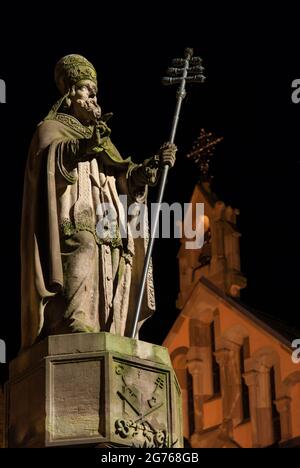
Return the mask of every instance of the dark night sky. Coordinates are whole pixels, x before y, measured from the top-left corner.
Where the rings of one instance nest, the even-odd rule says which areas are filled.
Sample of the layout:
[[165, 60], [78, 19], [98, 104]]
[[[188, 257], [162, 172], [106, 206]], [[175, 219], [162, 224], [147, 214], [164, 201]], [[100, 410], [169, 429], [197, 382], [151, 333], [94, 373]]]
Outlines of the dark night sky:
[[[291, 81], [300, 77], [300, 62], [295, 39], [297, 28], [292, 18], [275, 16], [273, 10], [264, 16], [261, 12], [234, 10], [234, 17], [229, 10], [226, 17], [221, 10], [197, 16], [191, 7], [182, 15], [178, 10], [169, 17], [152, 8], [150, 12], [135, 11], [141, 20], [131, 18], [129, 9], [118, 14], [111, 23], [101, 11], [98, 29], [96, 14], [94, 26], [81, 17], [79, 26], [66, 19], [60, 21], [55, 34], [33, 22], [34, 27], [12, 28], [9, 36], [1, 37], [0, 78], [5, 79], [7, 86], [7, 104], [0, 105], [2, 179], [1, 184], [2, 218], [2, 302], [0, 318], [0, 337], [6, 340], [9, 359], [17, 354], [20, 339], [19, 326], [20, 295], [19, 236], [23, 177], [27, 150], [36, 124], [46, 115], [58, 96], [53, 79], [53, 71], [56, 61], [67, 53], [79, 53], [86, 56], [98, 70], [100, 85], [99, 101], [104, 112], [114, 112], [111, 124], [113, 141], [124, 156], [130, 155], [138, 162], [154, 154], [160, 144], [168, 139], [175, 101], [175, 89], [161, 87], [160, 79], [172, 58], [182, 56], [185, 47], [192, 47], [203, 59], [208, 82], [190, 89], [184, 105], [176, 142], [179, 149], [177, 163], [171, 172], [164, 201], [188, 202], [197, 179], [197, 171], [184, 157], [202, 127], [224, 137], [215, 155], [213, 166], [215, 176], [213, 188], [221, 200], [240, 209], [239, 227], [242, 232], [242, 269], [248, 280], [248, 286], [242, 296], [242, 302], [299, 327], [298, 299], [300, 254], [298, 238], [299, 188], [299, 133], [300, 107], [291, 102]], [[178, 313], [174, 305], [178, 292], [178, 270], [176, 256], [179, 246], [177, 240], [159, 240], [155, 246], [154, 261], [158, 308], [156, 315], [145, 326], [141, 338], [161, 344]], [[0, 378], [6, 378], [6, 366], [0, 365]]]

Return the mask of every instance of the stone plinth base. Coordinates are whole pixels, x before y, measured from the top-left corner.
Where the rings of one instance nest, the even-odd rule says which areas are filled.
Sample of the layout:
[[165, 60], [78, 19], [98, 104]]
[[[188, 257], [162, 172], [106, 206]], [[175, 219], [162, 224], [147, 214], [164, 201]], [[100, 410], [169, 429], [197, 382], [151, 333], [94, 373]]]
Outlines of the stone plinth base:
[[172, 367], [167, 349], [159, 346], [102, 332], [51, 336], [19, 355], [10, 365], [10, 379], [6, 387], [7, 401], [7, 412], [6, 447], [92, 446], [157, 447], [182, 447], [181, 395], [177, 380]]

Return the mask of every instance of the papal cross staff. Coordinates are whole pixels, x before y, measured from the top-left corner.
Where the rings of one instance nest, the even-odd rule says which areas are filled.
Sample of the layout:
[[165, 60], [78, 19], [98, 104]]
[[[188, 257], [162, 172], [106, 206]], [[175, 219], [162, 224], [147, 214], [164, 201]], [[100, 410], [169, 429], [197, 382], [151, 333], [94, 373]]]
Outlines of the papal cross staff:
[[[170, 143], [174, 143], [182, 102], [186, 95], [186, 83], [203, 83], [205, 79], [203, 73], [204, 69], [201, 65], [203, 60], [199, 57], [193, 57], [193, 48], [185, 48], [185, 58], [177, 58], [172, 61], [173, 66], [168, 68], [167, 75], [161, 80], [164, 85], [180, 84], [178, 86], [176, 104], [169, 141]], [[157, 228], [159, 219], [159, 215], [166, 184], [169, 169], [169, 165], [164, 165], [161, 176], [157, 201], [156, 208], [152, 222], [152, 228], [145, 258], [142, 276], [135, 314], [132, 328], [129, 334], [130, 338], [136, 338], [138, 323], [141, 311], [142, 303], [146, 284], [147, 276], [153, 250], [155, 235]]]

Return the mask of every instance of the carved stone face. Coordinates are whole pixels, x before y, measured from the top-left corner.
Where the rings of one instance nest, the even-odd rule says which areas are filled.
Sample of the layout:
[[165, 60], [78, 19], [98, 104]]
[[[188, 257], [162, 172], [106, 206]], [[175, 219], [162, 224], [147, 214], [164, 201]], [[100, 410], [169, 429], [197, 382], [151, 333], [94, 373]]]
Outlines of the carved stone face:
[[71, 106], [70, 110], [72, 115], [77, 118], [80, 122], [84, 124], [88, 124], [100, 118], [101, 114], [101, 109], [97, 102], [97, 88], [94, 82], [89, 80], [82, 80], [75, 85], [72, 89], [70, 96], [71, 102]]

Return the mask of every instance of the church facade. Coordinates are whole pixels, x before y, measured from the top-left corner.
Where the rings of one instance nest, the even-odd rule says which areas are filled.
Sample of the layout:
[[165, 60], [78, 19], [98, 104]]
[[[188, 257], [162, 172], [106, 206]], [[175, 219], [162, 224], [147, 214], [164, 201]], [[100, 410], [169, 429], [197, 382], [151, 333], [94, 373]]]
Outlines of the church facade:
[[[205, 234], [203, 248], [196, 250], [185, 250], [184, 238], [179, 253], [180, 289], [177, 305], [181, 312], [163, 343], [169, 350], [174, 368], [182, 390], [184, 436], [187, 447], [208, 448], [300, 447], [300, 364], [293, 363], [291, 343], [297, 336], [283, 328], [272, 318], [250, 310], [242, 304], [239, 298], [240, 290], [246, 286], [246, 280], [240, 272], [239, 233], [236, 226], [238, 212], [215, 198], [208, 183], [198, 183], [195, 188], [191, 201], [193, 205], [204, 202], [204, 218]], [[201, 221], [194, 219], [195, 225]]]

